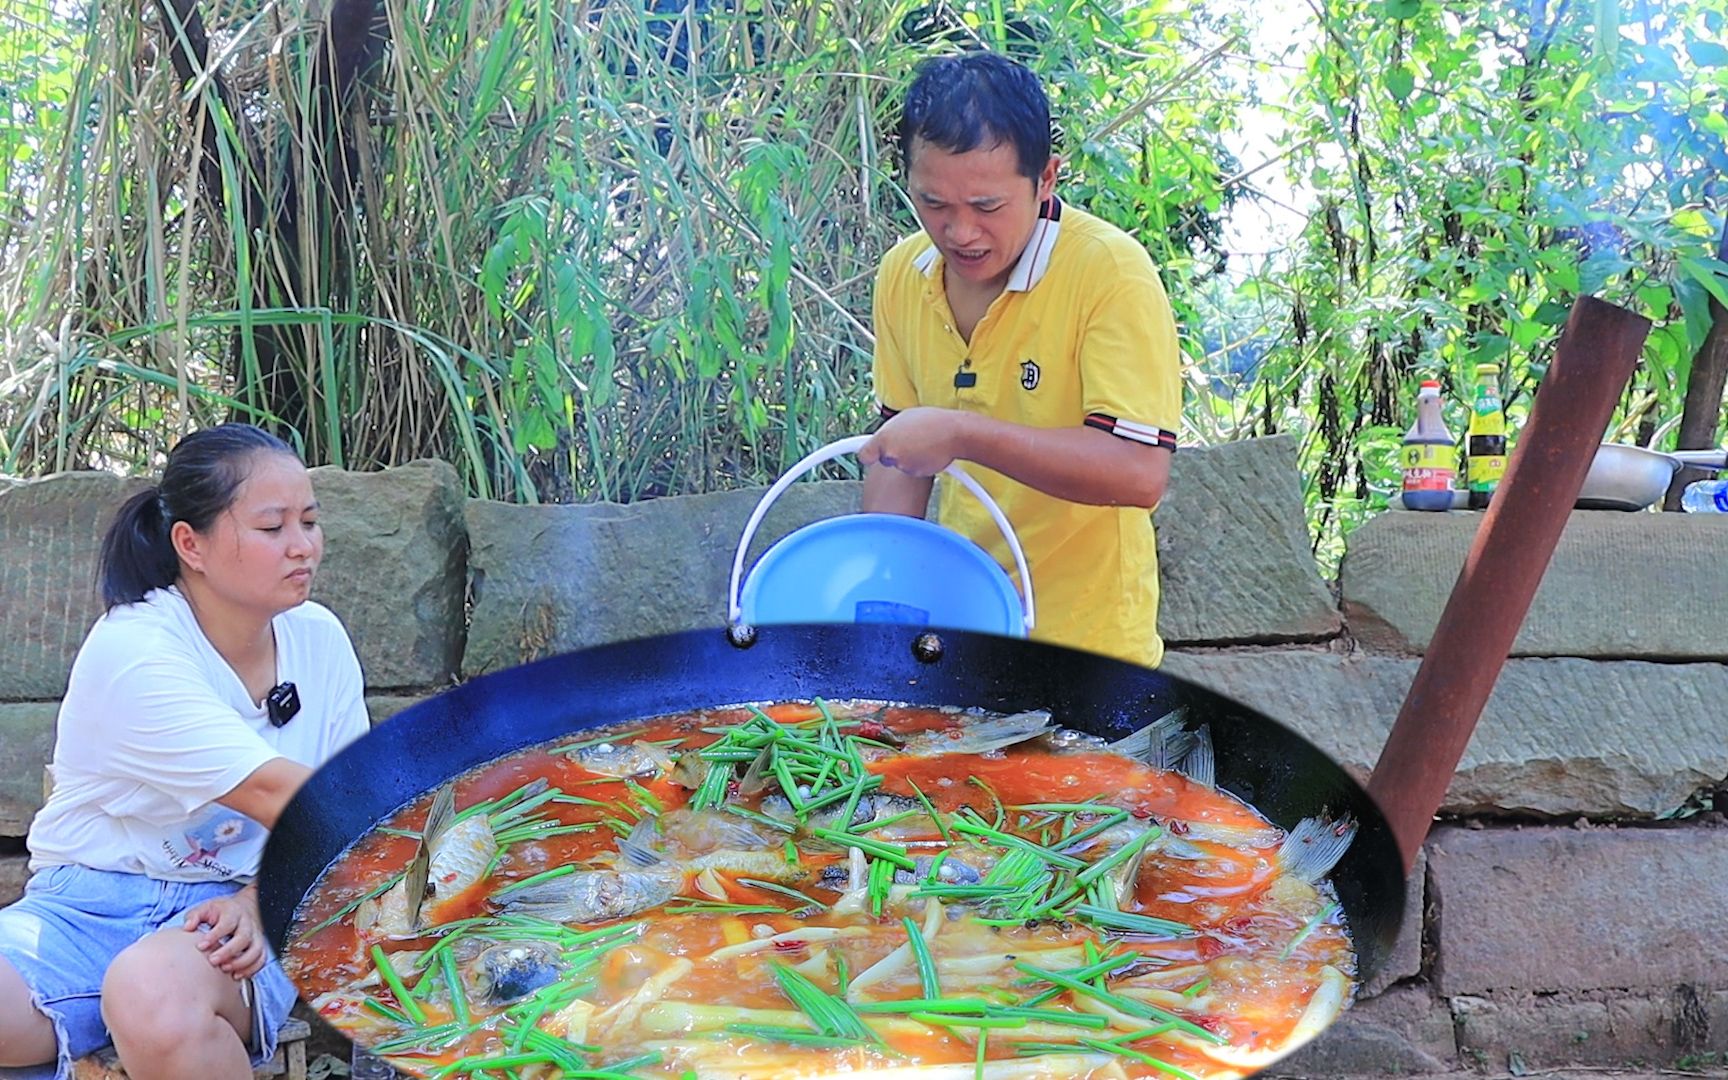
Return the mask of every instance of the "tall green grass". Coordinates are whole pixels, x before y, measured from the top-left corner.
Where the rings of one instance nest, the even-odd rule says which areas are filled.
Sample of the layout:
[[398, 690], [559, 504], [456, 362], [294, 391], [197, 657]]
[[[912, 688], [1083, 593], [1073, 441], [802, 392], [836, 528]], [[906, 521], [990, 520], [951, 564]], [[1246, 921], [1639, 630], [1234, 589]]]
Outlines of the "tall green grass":
[[[440, 4], [379, 0], [380, 28], [389, 44], [343, 114], [357, 185], [344, 187], [340, 146], [319, 123], [318, 63], [330, 46], [309, 8], [220, 0], [197, 7], [210, 39], [210, 67], [187, 83], [168, 62], [180, 28], [161, 13], [88, 0], [74, 21], [40, 8], [29, 27], [35, 46], [64, 60], [73, 83], [32, 125], [43, 163], [25, 180], [9, 178], [6, 198], [27, 209], [1, 231], [0, 304], [9, 315], [0, 346], [0, 471], [30, 473], [79, 466], [147, 467], [179, 432], [229, 415], [283, 427], [312, 460], [367, 468], [434, 454], [457, 463], [474, 494], [514, 500], [629, 499], [763, 482], [818, 445], [871, 423], [869, 299], [876, 260], [914, 224], [898, 186], [890, 130], [899, 92], [919, 58], [963, 44], [1013, 48], [1042, 70], [1057, 97], [1077, 191], [1116, 194], [1124, 210], [1197, 201], [1178, 176], [1146, 176], [1144, 191], [1111, 189], [1110, 170], [1139, 173], [1140, 127], [1169, 85], [1193, 51], [1180, 11], [1121, 10], [1089, 0], [1045, 0], [1014, 11], [997, 2], [932, 6], [772, 0], [739, 12], [691, 2], [659, 15], [633, 3], [479, 0]], [[299, 210], [294, 233], [247, 203]]]

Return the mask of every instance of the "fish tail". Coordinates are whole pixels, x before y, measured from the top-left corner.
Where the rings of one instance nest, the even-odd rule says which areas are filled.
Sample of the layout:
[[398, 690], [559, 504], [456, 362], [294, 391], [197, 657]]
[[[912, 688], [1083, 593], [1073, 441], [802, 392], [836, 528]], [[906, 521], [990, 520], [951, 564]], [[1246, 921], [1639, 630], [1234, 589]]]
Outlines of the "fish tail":
[[1185, 776], [1209, 789], [1216, 788], [1216, 760], [1209, 725], [1204, 724], [1192, 733], [1194, 745], [1176, 768]]
[[1347, 851], [1357, 832], [1357, 823], [1351, 818], [1345, 817], [1335, 821], [1322, 817], [1304, 818], [1292, 828], [1278, 851], [1277, 859], [1283, 872], [1310, 883], [1317, 882], [1334, 868]]
[[423, 842], [429, 847], [450, 825], [454, 816], [454, 780], [442, 786], [437, 793], [428, 814], [422, 833]]
[[965, 728], [960, 738], [947, 745], [937, 744], [944, 753], [982, 753], [1028, 741], [1052, 730], [1052, 717], [1048, 711], [1034, 710], [974, 723]]
[[654, 867], [663, 862], [662, 856], [653, 850], [653, 845], [660, 839], [660, 833], [656, 819], [649, 817], [637, 822], [628, 835], [618, 840], [617, 845], [620, 852], [628, 862], [641, 867]]
[[1188, 714], [1186, 707], [1179, 707], [1150, 724], [1107, 746], [1108, 750], [1161, 769], [1171, 769], [1193, 751], [1195, 735], [1183, 729]]

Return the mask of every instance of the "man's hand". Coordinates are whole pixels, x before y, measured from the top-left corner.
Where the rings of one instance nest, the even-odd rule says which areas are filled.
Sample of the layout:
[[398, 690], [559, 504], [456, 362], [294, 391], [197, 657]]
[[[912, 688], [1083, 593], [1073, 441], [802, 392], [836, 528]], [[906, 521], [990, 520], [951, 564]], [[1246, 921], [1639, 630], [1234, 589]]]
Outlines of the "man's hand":
[[921, 406], [905, 410], [890, 418], [858, 453], [859, 460], [867, 466], [883, 465], [920, 478], [933, 478], [957, 459], [964, 456], [964, 433], [972, 415], [962, 411], [928, 406]]
[[253, 975], [264, 966], [266, 955], [254, 887], [250, 885], [234, 894], [205, 901], [187, 910], [183, 924], [184, 931], [203, 935], [197, 945], [212, 965], [237, 981]]
[[[1037, 428], [966, 411], [932, 407], [914, 407], [894, 415], [857, 454], [867, 467], [864, 509], [921, 515], [930, 480], [955, 460], [977, 463], [1050, 496], [1082, 504], [1152, 508], [1161, 501], [1168, 480], [1171, 451], [1089, 427]], [[925, 485], [921, 491], [906, 490], [916, 481]]]

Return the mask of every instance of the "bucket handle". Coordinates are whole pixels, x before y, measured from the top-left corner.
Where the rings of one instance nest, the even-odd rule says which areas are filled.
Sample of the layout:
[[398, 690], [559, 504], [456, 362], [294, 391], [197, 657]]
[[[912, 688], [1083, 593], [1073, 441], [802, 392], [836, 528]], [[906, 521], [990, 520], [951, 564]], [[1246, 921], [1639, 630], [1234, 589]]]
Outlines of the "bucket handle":
[[[867, 443], [872, 436], [862, 435], [843, 438], [813, 452], [796, 463], [763, 494], [747, 522], [735, 554], [729, 585], [729, 624], [738, 625], [742, 612], [740, 597], [745, 556], [761, 522], [773, 504], [794, 481], [813, 468], [844, 454], [855, 453]], [[1016, 534], [999, 507], [984, 488], [954, 463], [942, 470], [973, 494], [988, 512], [1007, 542], [1018, 570], [1024, 608], [1023, 623], [1029, 634], [1034, 626], [1034, 605], [1030, 575], [1023, 551]]]

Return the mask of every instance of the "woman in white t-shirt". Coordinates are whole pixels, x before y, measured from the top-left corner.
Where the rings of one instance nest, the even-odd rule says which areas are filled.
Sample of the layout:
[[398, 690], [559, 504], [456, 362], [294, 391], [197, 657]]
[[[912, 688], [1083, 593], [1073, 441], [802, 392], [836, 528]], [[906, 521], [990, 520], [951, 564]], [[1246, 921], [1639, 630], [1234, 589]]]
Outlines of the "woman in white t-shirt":
[[324, 547], [308, 471], [286, 444], [253, 426], [228, 424], [189, 435], [170, 452], [161, 484], [127, 500], [104, 538], [100, 576], [106, 612], [93, 626], [74, 663], [57, 722], [52, 793], [29, 830], [31, 876], [22, 899], [0, 912], [0, 1073], [28, 1066], [66, 1080], [73, 1059], [112, 1041], [131, 1080], [242, 1080], [270, 1054], [296, 994], [263, 941], [253, 884], [266, 833], [311, 771], [367, 729], [360, 668], [346, 633], [332, 613], [307, 599]]

